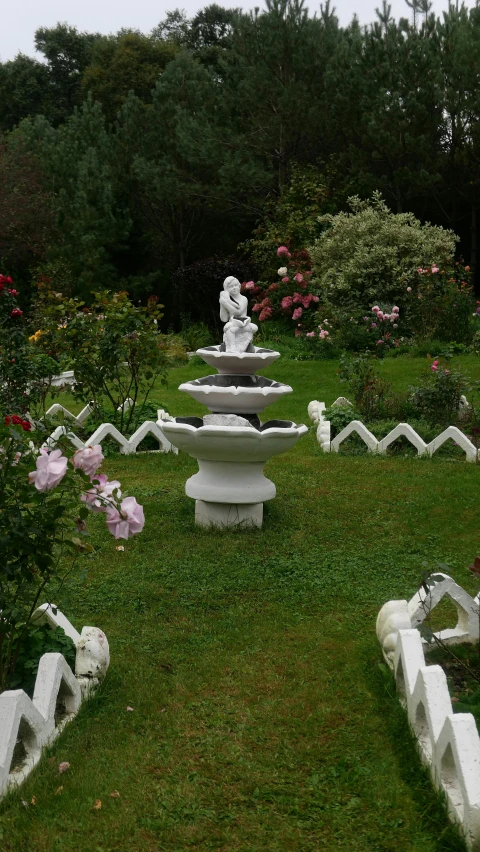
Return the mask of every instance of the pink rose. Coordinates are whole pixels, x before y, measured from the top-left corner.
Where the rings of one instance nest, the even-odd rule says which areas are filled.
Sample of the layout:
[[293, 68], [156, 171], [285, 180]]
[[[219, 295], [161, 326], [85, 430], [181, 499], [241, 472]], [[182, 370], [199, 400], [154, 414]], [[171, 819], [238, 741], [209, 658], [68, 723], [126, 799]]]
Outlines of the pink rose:
[[306, 337], [313, 337], [315, 336], [315, 332], [313, 331], [308, 333], [307, 332]]
[[372, 322], [371, 326], [372, 328], [376, 328], [377, 326], [377, 324], [373, 322]]
[[126, 497], [120, 505], [120, 510], [113, 507], [107, 507], [106, 517], [107, 526], [112, 535], [117, 539], [121, 538], [126, 539], [142, 531], [144, 526], [145, 521], [143, 507], [139, 505], [134, 497]]
[[36, 461], [36, 471], [30, 472], [28, 477], [31, 484], [34, 484], [38, 491], [43, 492], [55, 488], [63, 478], [67, 470], [67, 466], [68, 462], [66, 457], [62, 456], [61, 451], [58, 449], [51, 452], [47, 450], [42, 450]]
[[101, 465], [104, 459], [103, 453], [100, 445], [96, 445], [92, 447], [89, 446], [76, 451], [72, 459], [73, 465], [75, 469], [80, 469], [89, 476], [93, 476]]
[[[120, 482], [115, 480], [109, 481], [107, 475], [100, 474], [91, 478], [93, 488], [81, 495], [81, 500], [86, 503], [94, 512], [106, 511], [108, 504], [113, 505], [117, 499], [121, 499]], [[114, 498], [114, 491], [117, 492]]]
[[243, 285], [245, 290], [250, 290], [254, 289], [255, 285], [253, 281], [248, 281]]
[[327, 330], [323, 329], [319, 332], [319, 336], [322, 340], [323, 339], [329, 336], [329, 332]]
[[281, 279], [282, 283], [289, 283], [289, 278], [290, 277], [286, 276]]
[[379, 306], [378, 305], [374, 305], [376, 306], [372, 307], [372, 311], [376, 313], [380, 310]]
[[293, 312], [292, 317], [293, 320], [299, 319], [302, 315], [303, 312], [301, 307], [297, 307]]
[[300, 283], [304, 280], [303, 277], [302, 273], [298, 272], [297, 272], [294, 277], [295, 282]]
[[314, 303], [318, 303], [319, 301], [319, 297], [315, 295], [312, 298], [312, 300]]
[[381, 339], [377, 341], [377, 345], [380, 345], [384, 343], [385, 342]]
[[277, 252], [277, 256], [280, 257], [290, 257], [290, 253], [287, 247], [283, 245], [278, 247]]
[[431, 270], [432, 273], [434, 274], [439, 272], [439, 267], [435, 265], [432, 265]]
[[378, 319], [383, 320], [385, 316], [383, 312], [380, 310], [379, 309], [376, 313]]
[[407, 287], [407, 291], [408, 293], [412, 292], [412, 288], [411, 287]]
[[398, 306], [393, 306], [392, 311], [392, 313], [399, 313], [399, 309], [400, 310]]

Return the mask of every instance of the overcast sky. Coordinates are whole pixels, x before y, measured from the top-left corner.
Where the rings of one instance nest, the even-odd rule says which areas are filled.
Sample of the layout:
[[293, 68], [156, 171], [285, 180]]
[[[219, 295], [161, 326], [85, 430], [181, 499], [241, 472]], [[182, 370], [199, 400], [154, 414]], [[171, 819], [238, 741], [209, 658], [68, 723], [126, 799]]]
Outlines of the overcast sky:
[[[11, 59], [20, 51], [28, 55], [35, 55], [33, 40], [35, 31], [39, 26], [52, 27], [58, 22], [66, 22], [82, 31], [108, 33], [117, 31], [123, 27], [138, 29], [146, 34], [164, 18], [166, 11], [179, 7], [185, 9], [189, 17], [213, 1], [199, 2], [195, 0], [161, 0], [157, 2], [153, 0], [0, 0], [0, 61]], [[332, 4], [336, 9], [342, 25], [347, 25], [356, 11], [361, 23], [370, 23], [375, 17], [374, 6], [381, 6], [381, 0], [333, 0]], [[245, 11], [257, 6], [263, 7], [262, 0], [217, 0], [218, 4], [227, 7], [242, 7]], [[403, 0], [390, 0], [394, 17], [407, 16], [408, 8]], [[447, 0], [434, 0], [434, 9], [438, 15], [448, 6]], [[320, 9], [318, 0], [305, 0], [312, 14]], [[467, 0], [467, 5], [472, 5], [474, 0]]]

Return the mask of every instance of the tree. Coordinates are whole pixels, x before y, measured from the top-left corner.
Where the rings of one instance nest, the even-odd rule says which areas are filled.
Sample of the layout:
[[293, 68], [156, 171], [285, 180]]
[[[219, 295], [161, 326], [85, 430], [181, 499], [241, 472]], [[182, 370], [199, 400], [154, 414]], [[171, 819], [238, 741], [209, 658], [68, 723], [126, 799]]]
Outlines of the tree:
[[155, 40], [133, 32], [100, 38], [93, 47], [91, 62], [83, 74], [82, 83], [82, 92], [85, 97], [90, 93], [94, 99], [101, 103], [106, 116], [111, 120], [115, 118], [131, 90], [144, 102], [151, 103], [154, 87], [159, 76], [178, 51], [178, 47], [174, 43]]
[[50, 116], [52, 107], [49, 74], [48, 69], [44, 64], [22, 54], [18, 54], [15, 59], [0, 65], [0, 131], [9, 131], [24, 118], [28, 116], [43, 113]]

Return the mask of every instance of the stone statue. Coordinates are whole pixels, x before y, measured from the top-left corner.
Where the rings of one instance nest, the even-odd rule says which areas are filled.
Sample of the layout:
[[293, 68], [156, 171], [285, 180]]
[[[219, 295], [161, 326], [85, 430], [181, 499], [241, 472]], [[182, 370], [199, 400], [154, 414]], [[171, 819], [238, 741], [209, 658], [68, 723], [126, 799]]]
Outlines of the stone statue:
[[234, 276], [228, 276], [223, 283], [223, 290], [220, 294], [220, 318], [225, 323], [223, 341], [227, 352], [246, 352], [258, 328], [247, 315], [248, 301], [246, 297], [240, 293], [240, 283]]

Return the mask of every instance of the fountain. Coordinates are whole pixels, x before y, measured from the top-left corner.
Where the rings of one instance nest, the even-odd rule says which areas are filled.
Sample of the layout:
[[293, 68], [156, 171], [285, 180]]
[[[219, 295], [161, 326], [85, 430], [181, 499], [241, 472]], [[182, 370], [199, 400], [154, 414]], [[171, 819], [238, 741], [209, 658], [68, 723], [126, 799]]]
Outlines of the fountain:
[[200, 349], [196, 352], [208, 365], [217, 369], [217, 373], [181, 384], [179, 388], [207, 407], [211, 413], [202, 417], [178, 417], [171, 421], [162, 423], [162, 429], [170, 442], [198, 460], [199, 471], [186, 482], [186, 494], [195, 500], [195, 520], [200, 526], [230, 527], [238, 525], [262, 526], [264, 502], [275, 497], [276, 487], [262, 472], [268, 459], [293, 447], [301, 436], [307, 432], [307, 427], [287, 420], [270, 420], [262, 424], [258, 416], [268, 406], [293, 389], [288, 385], [256, 375], [258, 370], [271, 364], [281, 356], [277, 351], [255, 347], [252, 343], [257, 327], [247, 315], [248, 299], [240, 293], [240, 282], [231, 276], [225, 280], [220, 297], [220, 317], [224, 324], [223, 344]]

